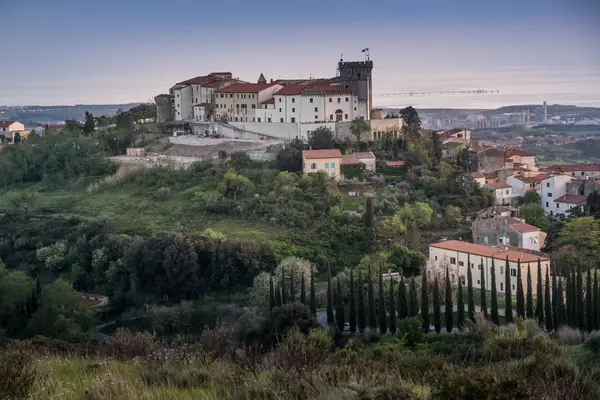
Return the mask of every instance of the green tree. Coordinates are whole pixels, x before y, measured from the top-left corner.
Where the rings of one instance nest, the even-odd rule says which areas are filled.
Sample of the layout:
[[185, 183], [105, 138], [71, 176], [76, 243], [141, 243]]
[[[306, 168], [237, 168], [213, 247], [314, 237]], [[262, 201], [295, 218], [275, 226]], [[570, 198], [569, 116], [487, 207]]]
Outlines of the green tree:
[[536, 295], [536, 305], [535, 314], [538, 322], [541, 326], [544, 322], [544, 309], [543, 292], [542, 277], [541, 262], [538, 258], [537, 278]]
[[517, 280], [516, 297], [517, 295], [516, 304], [516, 312], [519, 317], [524, 318], [525, 316], [525, 303], [523, 287], [522, 278], [520, 259], [517, 262]]
[[273, 277], [271, 273], [269, 276], [269, 310], [271, 311], [275, 306], [275, 297], [274, 290]]
[[371, 197], [368, 197], [366, 201], [365, 211], [364, 218], [365, 226], [368, 228], [372, 228], [374, 225], [374, 208], [373, 201]]
[[545, 290], [545, 315], [546, 331], [552, 331], [553, 327], [553, 314], [551, 297], [550, 278], [548, 268], [546, 268], [546, 274], [545, 283], [546, 281]]
[[396, 322], [397, 318], [395, 304], [394, 281], [390, 275], [389, 294], [389, 313], [388, 311], [389, 318], [389, 322], [388, 324], [390, 333], [395, 335], [397, 328]]
[[345, 324], [345, 307], [339, 276], [337, 277], [336, 298], [336, 311], [335, 316], [337, 324], [338, 329], [340, 332], [344, 330]]
[[534, 316], [533, 296], [532, 293], [532, 279], [531, 275], [530, 264], [528, 264], [527, 281], [527, 285], [526, 308], [526, 317], [530, 319], [535, 317]]
[[409, 317], [415, 317], [418, 315], [419, 311], [419, 307], [417, 289], [416, 283], [414, 277], [413, 277], [410, 284], [409, 291], [408, 305]]
[[400, 149], [398, 143], [398, 139], [396, 138], [392, 138], [392, 153], [393, 157], [395, 160], [398, 159], [400, 151]]
[[281, 286], [278, 284], [275, 289], [275, 293], [274, 298], [275, 307], [280, 307], [283, 305], [281, 295]]
[[578, 265], [577, 270], [576, 288], [575, 293], [576, 299], [577, 321], [577, 325], [580, 329], [584, 330], [586, 329], [585, 318], [585, 312], [583, 280], [583, 276], [582, 269], [581, 265]]
[[[446, 330], [448, 333], [452, 332], [453, 326], [453, 312], [454, 312], [453, 308], [452, 289], [449, 274], [448, 268], [446, 268], [445, 285], [445, 320]], [[459, 277], [459, 283], [460, 281], [460, 275]]]
[[[350, 297], [349, 302], [350, 300], [349, 309], [349, 318], [350, 332], [354, 334], [357, 328], [357, 313], [355, 295], [355, 287], [353, 275], [353, 268], [350, 271], [350, 291], [349, 295]], [[362, 288], [359, 289], [362, 290]], [[364, 313], [364, 308], [363, 311]]]
[[428, 289], [427, 276], [427, 272], [425, 269], [422, 273], [421, 288], [421, 310], [422, 324], [423, 330], [426, 334], [429, 330], [429, 308]]
[[310, 280], [311, 278], [310, 285], [310, 309], [312, 313], [312, 314], [316, 316], [316, 293], [315, 289], [314, 272], [314, 267], [311, 266], [311, 273]]
[[323, 126], [316, 129], [309, 135], [308, 142], [309, 146], [314, 150], [325, 149], [332, 149], [335, 147], [334, 136], [334, 132], [329, 128]]
[[357, 288], [358, 290], [358, 311], [357, 316], [358, 328], [361, 333], [365, 332], [366, 324], [366, 311], [364, 295], [362, 277], [362, 273], [359, 269], [358, 282]]
[[512, 293], [511, 276], [511, 269], [507, 255], [505, 266], [505, 321], [507, 324], [513, 322]]
[[246, 177], [237, 173], [234, 169], [230, 169], [223, 177], [219, 186], [219, 191], [226, 197], [231, 198], [236, 201], [238, 197], [246, 195], [250, 193], [254, 190], [254, 186], [252, 182]]
[[591, 271], [589, 265], [588, 265], [586, 273], [585, 307], [585, 327], [588, 332], [592, 331], [594, 327], [593, 314], [593, 308], [592, 285], [592, 276]]
[[368, 285], [367, 289], [368, 311], [368, 326], [372, 329], [377, 329], [376, 312], [374, 296], [374, 290], [372, 276], [371, 265], [369, 262], [368, 269]]
[[20, 144], [22, 142], [22, 138], [20, 132], [16, 132], [14, 133], [13, 142], [15, 144]]
[[351, 123], [350, 127], [350, 131], [352, 135], [356, 138], [356, 141], [360, 143], [362, 135], [368, 132], [370, 132], [371, 128], [370, 123], [367, 121], [361, 118], [355, 118]]
[[407, 298], [406, 287], [403, 275], [402, 275], [398, 289], [398, 306], [397, 304], [398, 319], [403, 319], [409, 316], [409, 312]]
[[402, 118], [407, 126], [412, 127], [418, 127], [420, 130], [421, 124], [421, 119], [416, 109], [411, 106], [407, 106], [409, 107], [404, 108], [399, 111], [400, 118]]
[[305, 276], [303, 273], [301, 276], [300, 296], [300, 302], [303, 304], [307, 305], [306, 297], [305, 282]]
[[519, 211], [521, 218], [525, 219], [526, 223], [539, 227], [542, 231], [547, 232], [550, 226], [550, 222], [544, 211], [543, 207], [538, 203], [529, 203], [527, 204], [523, 204], [519, 209]]
[[495, 269], [495, 265], [494, 260], [492, 257], [491, 272], [491, 319], [494, 324], [498, 325], [499, 323], [498, 301], [497, 296], [496, 278]]
[[555, 308], [557, 309], [557, 317], [558, 321], [557, 325], [559, 328], [564, 325], [566, 321], [565, 310], [565, 305], [563, 291], [562, 279], [559, 279], [558, 282], [557, 296], [557, 300], [555, 304]]
[[559, 309], [560, 305], [558, 302], [558, 290], [556, 273], [555, 269], [552, 275], [552, 298], [551, 302], [552, 306], [552, 317], [553, 327], [554, 331], [557, 331], [561, 324], [560, 319], [560, 314], [559, 316], [560, 311]]
[[288, 302], [286, 286], [285, 271], [285, 269], [282, 269], [281, 272], [281, 290], [282, 304], [287, 304]]
[[290, 279], [289, 277], [290, 283], [290, 302], [292, 303], [296, 301], [295, 291], [294, 282], [294, 275], [291, 270], [290, 273]]
[[379, 275], [378, 306], [379, 329], [381, 333], [387, 333], [387, 318], [385, 302], [384, 290], [384, 286], [381, 265], [380, 264]]
[[576, 326], [576, 314], [574, 309], [575, 307], [573, 296], [573, 292], [572, 271], [570, 268], [567, 272], [566, 283], [566, 299], [567, 305], [566, 303], [567, 324], [572, 327]]
[[597, 268], [594, 271], [594, 278], [593, 291], [594, 295], [593, 308], [593, 312], [594, 330], [600, 330], [600, 290], [598, 280]]
[[89, 135], [90, 134], [94, 132], [95, 128], [95, 121], [93, 116], [94, 115], [87, 111], [85, 111], [84, 115], [84, 119], [83, 132]]
[[540, 196], [536, 190], [528, 190], [525, 194], [523, 199], [523, 203], [526, 204], [540, 204], [541, 200]]
[[[465, 306], [463, 297], [463, 293], [462, 278], [459, 277], [457, 293], [457, 326], [460, 330], [464, 326], [465, 320]], [[467, 267], [470, 269], [470, 266]]]
[[438, 133], [433, 130], [430, 134], [431, 147], [430, 152], [430, 157], [434, 166], [438, 165], [442, 158], [442, 154], [443, 146], [440, 138]]
[[481, 286], [480, 284], [481, 289], [480, 293], [481, 297], [481, 311], [483, 314], [484, 318], [488, 319], [487, 306], [487, 295], [486, 291], [485, 274], [485, 269], [482, 261], [480, 265], [481, 275], [480, 273]]
[[468, 263], [467, 272], [467, 302], [468, 318], [472, 321], [474, 321], [475, 311], [474, 294], [473, 289], [473, 285], [472, 270], [470, 260], [470, 256], [468, 256], [467, 265]]
[[433, 294], [433, 319], [435, 331], [436, 333], [440, 333], [442, 324], [441, 321], [441, 305], [440, 292], [439, 283], [437, 274], [434, 279]]
[[333, 299], [333, 290], [332, 285], [331, 270], [328, 265], [327, 288], [327, 323], [329, 327], [333, 326], [335, 322], [334, 312]]

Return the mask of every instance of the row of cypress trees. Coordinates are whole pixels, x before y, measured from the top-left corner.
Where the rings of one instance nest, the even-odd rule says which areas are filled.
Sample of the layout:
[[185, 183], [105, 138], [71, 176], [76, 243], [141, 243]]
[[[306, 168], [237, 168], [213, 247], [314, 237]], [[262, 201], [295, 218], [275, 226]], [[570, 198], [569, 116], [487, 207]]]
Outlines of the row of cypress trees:
[[[364, 331], [366, 327], [384, 332], [396, 333], [397, 320], [420, 315], [424, 332], [430, 331], [430, 317], [433, 317], [433, 329], [439, 333], [442, 329], [442, 313], [441, 284], [436, 276], [434, 277], [432, 298], [433, 310], [429, 310], [429, 292], [426, 271], [423, 271], [419, 303], [416, 281], [413, 277], [407, 286], [403, 276], [397, 286], [390, 276], [388, 298], [386, 302], [382, 270], [379, 271], [378, 299], [376, 303], [371, 269], [368, 265], [366, 300], [363, 290], [363, 277], [359, 270], [356, 288], [353, 269], [350, 273], [349, 299], [344, 298], [339, 277], [334, 291], [331, 274], [328, 269], [327, 292], [327, 324], [343, 330], [347, 321], [351, 332]], [[520, 261], [517, 266], [516, 307], [514, 313], [510, 265], [507, 257], [504, 272], [505, 303], [504, 323], [512, 323], [515, 315], [522, 318], [534, 318], [549, 331], [567, 325], [589, 331], [600, 329], [600, 292], [597, 271], [592, 274], [588, 266], [585, 283], [581, 266], [570, 270], [566, 278], [566, 287], [563, 287], [563, 279], [553, 275], [551, 281], [548, 268], [545, 273], [545, 287], [543, 284], [541, 262], [538, 258], [537, 269], [536, 296], [534, 305], [531, 266], [527, 267], [526, 292], [523, 288]], [[448, 333], [455, 327], [462, 327], [467, 318], [473, 320], [476, 312], [470, 260], [467, 260], [467, 301], [465, 305], [463, 282], [459, 278], [456, 300], [456, 317], [455, 321], [451, 280], [447, 268], [444, 279], [445, 290], [444, 307], [444, 327]], [[500, 323], [495, 265], [492, 258], [491, 273], [491, 295], [489, 314], [487, 306], [487, 293], [484, 268], [480, 265], [480, 312], [496, 324]], [[290, 274], [290, 294], [281, 285], [274, 288], [272, 277], [270, 283], [270, 308], [297, 300], [294, 291], [293, 275]], [[307, 300], [304, 277], [301, 277], [299, 301], [310, 307], [312, 313], [316, 315], [316, 307], [314, 275], [311, 271], [309, 296]], [[282, 282], [286, 278], [282, 271]]]

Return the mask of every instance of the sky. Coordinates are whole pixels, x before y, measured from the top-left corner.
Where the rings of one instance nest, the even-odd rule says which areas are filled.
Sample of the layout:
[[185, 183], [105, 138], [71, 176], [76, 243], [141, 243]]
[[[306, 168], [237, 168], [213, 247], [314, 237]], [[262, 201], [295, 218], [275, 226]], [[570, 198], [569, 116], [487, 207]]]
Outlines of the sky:
[[[120, 0], [0, 0], [0, 14], [3, 18], [0, 43], [0, 105], [108, 104], [147, 101], [157, 94], [164, 93], [177, 82], [214, 71], [230, 71], [240, 79], [255, 81], [262, 71], [267, 78], [335, 77], [337, 62], [342, 54], [345, 60], [363, 60], [361, 49], [368, 47], [374, 64], [373, 79], [375, 106], [414, 105], [476, 108], [542, 102], [600, 106], [600, 27], [596, 22], [600, 17], [600, 6], [589, 0], [382, 0], [372, 3], [353, 0], [303, 0], [299, 2], [280, 0], [229, 1], [183, 0], [158, 1]], [[499, 89], [499, 94], [477, 96], [457, 95], [412, 97], [397, 94], [418, 91], [450, 91], [464, 89]]]

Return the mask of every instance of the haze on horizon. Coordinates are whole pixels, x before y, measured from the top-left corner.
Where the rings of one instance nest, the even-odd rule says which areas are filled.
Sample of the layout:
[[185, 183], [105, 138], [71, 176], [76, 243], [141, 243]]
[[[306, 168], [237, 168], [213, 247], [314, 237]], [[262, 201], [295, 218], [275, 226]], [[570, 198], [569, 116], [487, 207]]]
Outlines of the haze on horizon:
[[[490, 1], [464, 0], [382, 1], [365, 9], [364, 2], [333, 0], [305, 0], [301, 4], [267, 0], [251, 2], [232, 0], [225, 7], [221, 4], [181, 0], [164, 3], [119, 2], [115, 0], [99, 2], [29, 0], [2, 0], [0, 4], [0, 14], [5, 16], [4, 37], [0, 39], [0, 53], [11, 55], [0, 64], [0, 105], [112, 104], [147, 101], [157, 94], [166, 92], [176, 82], [213, 71], [231, 71], [240, 79], [255, 81], [262, 71], [267, 78], [332, 77], [341, 54], [345, 60], [363, 60], [362, 48], [369, 47], [374, 65], [374, 103], [378, 106], [400, 106], [464, 108], [494, 108], [509, 104], [558, 103], [600, 107], [600, 53], [597, 42], [600, 32], [594, 21], [600, 14], [600, 7], [591, 1], [575, 0], [520, 0]], [[417, 97], [383, 97], [387, 93], [460, 90], [465, 89], [499, 89], [499, 94], [475, 96], [453, 95]]]

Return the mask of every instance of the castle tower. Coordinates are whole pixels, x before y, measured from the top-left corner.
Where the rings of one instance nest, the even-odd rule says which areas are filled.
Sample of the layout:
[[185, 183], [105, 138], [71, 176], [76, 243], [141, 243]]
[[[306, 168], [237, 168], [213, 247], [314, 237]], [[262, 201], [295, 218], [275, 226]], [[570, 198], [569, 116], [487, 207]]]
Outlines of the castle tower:
[[370, 115], [372, 108], [372, 77], [373, 61], [369, 60], [365, 61], [354, 61], [346, 62], [341, 59], [338, 64], [339, 77], [341, 78], [341, 83], [347, 88], [351, 89], [354, 94], [358, 97], [358, 113], [368, 119], [370, 119]]

